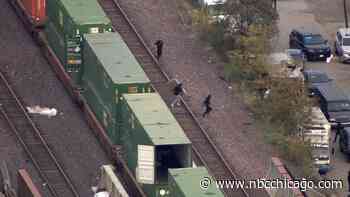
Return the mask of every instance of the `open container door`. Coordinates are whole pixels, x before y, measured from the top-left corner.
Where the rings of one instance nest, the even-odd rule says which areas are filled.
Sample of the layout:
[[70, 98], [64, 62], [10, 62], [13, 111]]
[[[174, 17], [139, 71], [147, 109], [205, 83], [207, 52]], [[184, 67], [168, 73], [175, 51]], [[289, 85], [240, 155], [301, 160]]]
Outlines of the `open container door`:
[[138, 156], [136, 172], [136, 176], [139, 183], [148, 184], [154, 184], [155, 182], [155, 150], [154, 146], [144, 145], [138, 145]]

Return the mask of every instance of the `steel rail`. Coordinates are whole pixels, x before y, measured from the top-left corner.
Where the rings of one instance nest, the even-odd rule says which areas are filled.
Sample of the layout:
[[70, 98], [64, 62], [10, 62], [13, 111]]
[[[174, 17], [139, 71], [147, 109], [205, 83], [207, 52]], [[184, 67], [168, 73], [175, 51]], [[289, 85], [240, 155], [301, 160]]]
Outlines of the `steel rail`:
[[[15, 134], [17, 138], [30, 158], [38, 172], [40, 176], [45, 182], [47, 184], [51, 194], [56, 197], [68, 197], [70, 196], [79, 197], [78, 193], [71, 181], [61, 166], [44, 138], [41, 134], [39, 130], [29, 116], [23, 106], [19, 98], [14, 91], [8, 82], [5, 76], [0, 71], [0, 92], [2, 89], [0, 102], [6, 100], [6, 103], [1, 103], [0, 107], [0, 111], [6, 120], [10, 128]], [[47, 153], [46, 155], [54, 165], [55, 169], [51, 169], [47, 170], [43, 168], [44, 164], [43, 162], [39, 162], [39, 160], [44, 158], [36, 158], [39, 154], [34, 152], [34, 146], [37, 146], [36, 150], [43, 150]], [[59, 186], [56, 182], [48, 180], [52, 177], [48, 173], [52, 173], [57, 170], [63, 180], [64, 180], [66, 187], [61, 187], [62, 182], [59, 182]], [[38, 140], [34, 143], [28, 139], [26, 143], [26, 139], [22, 135], [26, 134], [31, 131], [33, 133], [29, 133], [34, 137], [31, 140], [35, 139]], [[10, 108], [15, 109], [19, 114], [15, 114], [18, 116], [11, 117], [10, 113], [6, 111], [10, 109]], [[59, 190], [61, 192], [67, 189], [69, 190], [71, 195], [67, 196], [67, 193], [61, 193], [57, 192], [57, 187], [60, 186]], [[7, 96], [5, 100], [3, 96]], [[23, 124], [18, 124], [22, 121]], [[8, 94], [6, 95], [6, 90]], [[30, 141], [32, 143], [27, 143]], [[42, 154], [39, 156], [43, 156]]]
[[[103, 8], [111, 20], [115, 31], [120, 33], [126, 43], [137, 59], [143, 67], [146, 73], [151, 80], [154, 89], [162, 96], [165, 101], [167, 96], [168, 98], [170, 93], [166, 94], [161, 89], [162, 82], [156, 81], [149, 76], [154, 74], [154, 70], [157, 70], [159, 74], [163, 76], [167, 82], [170, 79], [166, 72], [160, 67], [158, 62], [133, 24], [117, 0], [99, 0]], [[196, 155], [207, 169], [213, 175], [215, 179], [239, 179], [238, 175], [232, 169], [211, 138], [201, 125], [188, 105], [183, 98], [180, 98], [185, 111], [182, 115], [188, 113], [191, 120], [190, 123], [192, 128], [187, 129], [184, 125], [185, 121], [181, 121], [179, 115], [175, 112], [175, 116], [183, 127], [193, 144], [192, 148]], [[235, 196], [253, 196], [255, 192], [250, 192], [251, 195], [243, 188], [235, 188], [238, 190], [234, 191], [232, 189], [222, 189], [227, 196], [232, 196], [232, 191]], [[203, 143], [204, 140], [207, 149], [212, 149], [216, 155], [207, 155], [203, 156], [204, 151], [205, 153], [204, 147], [200, 147], [199, 143]], [[146, 57], [143, 55], [149, 56], [152, 60], [151, 64], [147, 61], [142, 61], [142, 57]], [[138, 42], [133, 44], [130, 37], [132, 33], [136, 37]], [[203, 135], [205, 139], [201, 139], [201, 142], [195, 142], [198, 135]], [[126, 29], [120, 17], [124, 19], [131, 30]], [[197, 137], [189, 134], [197, 130], [202, 134], [196, 133]], [[116, 9], [109, 6], [112, 1]], [[148, 72], [150, 67], [152, 67], [152, 73]], [[224, 169], [217, 169], [217, 165], [223, 168]], [[143, 48], [137, 48], [138, 43]], [[214, 157], [218, 159], [210, 159], [209, 156]], [[216, 172], [221, 170], [221, 174]], [[141, 51], [142, 52], [136, 52], [134, 51]], [[120, 14], [116, 13], [120, 11]], [[264, 194], [259, 196], [265, 196]]]

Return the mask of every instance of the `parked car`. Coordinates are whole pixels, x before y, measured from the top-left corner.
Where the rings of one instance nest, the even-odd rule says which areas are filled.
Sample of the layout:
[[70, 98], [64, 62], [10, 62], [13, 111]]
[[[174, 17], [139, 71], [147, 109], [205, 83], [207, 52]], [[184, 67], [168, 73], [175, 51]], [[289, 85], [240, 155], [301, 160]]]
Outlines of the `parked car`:
[[343, 128], [339, 134], [340, 134], [339, 144], [340, 150], [343, 153], [347, 155], [348, 161], [350, 161], [350, 127], [346, 127], [344, 128]]
[[335, 44], [335, 52], [339, 57], [340, 61], [345, 63], [350, 62], [350, 28], [341, 28], [337, 31], [336, 35]]
[[333, 79], [330, 79], [326, 73], [321, 71], [309, 69], [303, 71], [304, 80], [311, 96], [313, 96], [314, 95], [317, 88], [317, 86], [328, 83], [332, 83]]
[[338, 123], [340, 123], [345, 126], [350, 125], [350, 101], [343, 91], [342, 91], [333, 83], [327, 83], [319, 85], [318, 85], [315, 90], [315, 94], [318, 96], [319, 100], [320, 107], [322, 111], [332, 126], [334, 126]]
[[323, 60], [325, 61], [331, 54], [331, 49], [329, 45], [328, 46], [328, 41], [323, 38], [321, 34], [317, 33], [313, 33], [310, 31], [296, 30], [294, 30], [290, 33], [289, 38], [289, 42], [290, 48], [294, 48], [302, 50], [308, 60]]

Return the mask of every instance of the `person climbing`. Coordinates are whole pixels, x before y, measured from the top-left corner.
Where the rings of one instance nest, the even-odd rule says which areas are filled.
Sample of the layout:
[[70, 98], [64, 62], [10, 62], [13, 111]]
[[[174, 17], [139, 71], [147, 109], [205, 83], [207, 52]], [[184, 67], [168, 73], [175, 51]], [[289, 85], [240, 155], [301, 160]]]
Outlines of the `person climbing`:
[[203, 104], [205, 108], [205, 110], [202, 116], [203, 117], [207, 116], [205, 115], [209, 115], [209, 114], [212, 110], [211, 105], [210, 107], [211, 103], [211, 94], [209, 94], [205, 99], [203, 103]]
[[155, 43], [155, 44], [157, 48], [157, 59], [159, 60], [162, 54], [163, 45], [163, 41], [161, 40], [157, 40]]

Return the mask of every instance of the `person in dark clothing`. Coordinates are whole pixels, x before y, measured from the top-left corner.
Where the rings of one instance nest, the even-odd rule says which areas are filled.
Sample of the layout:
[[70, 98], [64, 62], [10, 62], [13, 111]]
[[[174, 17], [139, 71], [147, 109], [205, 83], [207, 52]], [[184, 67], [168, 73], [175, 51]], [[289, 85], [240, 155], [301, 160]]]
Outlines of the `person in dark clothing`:
[[175, 96], [175, 97], [171, 104], [171, 107], [174, 108], [174, 105], [179, 102], [181, 98], [181, 94], [185, 93], [184, 92], [183, 86], [182, 86], [183, 84], [181, 83], [179, 83], [174, 87], [173, 92]]
[[329, 168], [325, 166], [320, 166], [318, 171], [321, 177], [324, 178], [324, 177], [327, 173], [329, 170]]
[[336, 134], [334, 139], [334, 143], [336, 143], [338, 136], [340, 133], [342, 129], [342, 126], [340, 122], [338, 122], [336, 128]]
[[162, 54], [163, 45], [163, 41], [161, 40], [157, 40], [155, 43], [155, 44], [157, 48], [157, 59], [159, 60]]
[[205, 99], [203, 103], [203, 104], [205, 107], [205, 111], [202, 116], [205, 117], [206, 115], [210, 115], [209, 114], [212, 110], [211, 105], [210, 107], [211, 103], [211, 94], [209, 94]]

